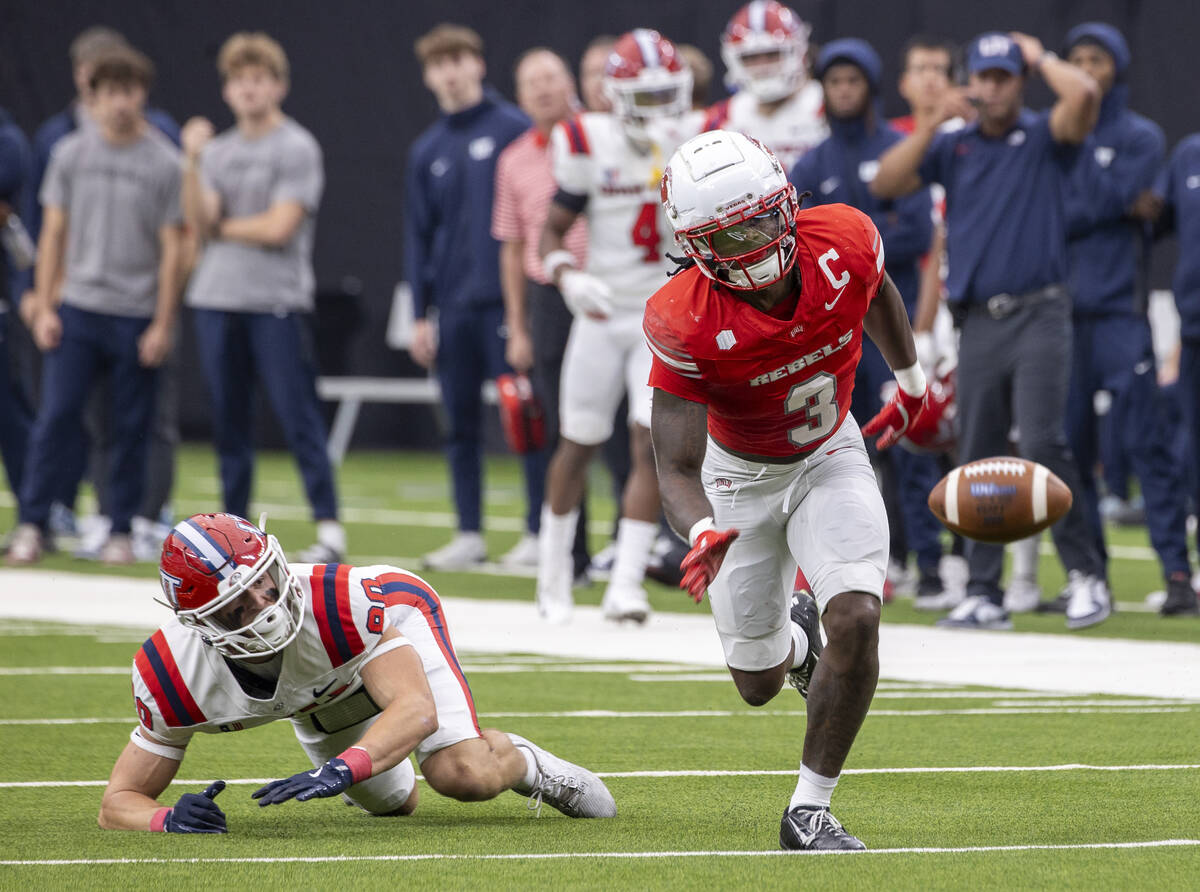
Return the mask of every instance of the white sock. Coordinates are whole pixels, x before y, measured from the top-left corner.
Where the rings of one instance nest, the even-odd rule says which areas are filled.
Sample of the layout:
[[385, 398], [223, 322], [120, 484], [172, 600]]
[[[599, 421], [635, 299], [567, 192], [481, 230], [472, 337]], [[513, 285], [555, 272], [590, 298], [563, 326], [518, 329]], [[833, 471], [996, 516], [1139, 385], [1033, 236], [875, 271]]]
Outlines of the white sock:
[[525, 789], [532, 789], [533, 785], [535, 784], [538, 770], [536, 761], [531, 750], [524, 746], [517, 746], [516, 748], [520, 754], [524, 757], [526, 765], [526, 772], [522, 779], [522, 787]]
[[571, 550], [579, 514], [578, 508], [563, 515], [555, 514], [547, 503], [542, 505], [540, 531], [538, 535], [539, 576], [545, 571], [571, 561]]
[[659, 524], [626, 518], [621, 518], [618, 525], [617, 548], [610, 578], [610, 586], [620, 585], [640, 588], [643, 582], [646, 568], [659, 532]]
[[347, 550], [345, 530], [339, 521], [334, 519], [317, 520], [316, 529], [316, 536], [318, 543], [339, 553], [344, 556]]
[[797, 624], [793, 622], [791, 625], [791, 632], [794, 649], [791, 668], [797, 668], [807, 659], [809, 644], [808, 637], [804, 630]]
[[1015, 542], [1010, 550], [1011, 556], [1011, 578], [1021, 578], [1036, 581], [1037, 573], [1040, 538], [1040, 533]]
[[816, 806], [829, 808], [832, 794], [838, 782], [838, 777], [830, 778], [818, 775], [802, 763], [799, 770], [798, 783], [792, 797], [789, 808], [794, 808], [798, 806]]

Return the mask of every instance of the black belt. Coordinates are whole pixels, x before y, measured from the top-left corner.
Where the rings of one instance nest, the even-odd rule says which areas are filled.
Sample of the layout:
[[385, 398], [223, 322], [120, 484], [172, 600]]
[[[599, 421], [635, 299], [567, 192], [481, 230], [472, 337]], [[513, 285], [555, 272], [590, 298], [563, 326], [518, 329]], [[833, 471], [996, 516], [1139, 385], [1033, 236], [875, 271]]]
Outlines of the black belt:
[[991, 296], [984, 301], [970, 303], [968, 308], [982, 310], [992, 318], [998, 320], [1006, 318], [1021, 310], [1036, 304], [1066, 298], [1068, 294], [1067, 288], [1061, 284], [1053, 284], [1033, 291], [1018, 294], [1002, 293]]

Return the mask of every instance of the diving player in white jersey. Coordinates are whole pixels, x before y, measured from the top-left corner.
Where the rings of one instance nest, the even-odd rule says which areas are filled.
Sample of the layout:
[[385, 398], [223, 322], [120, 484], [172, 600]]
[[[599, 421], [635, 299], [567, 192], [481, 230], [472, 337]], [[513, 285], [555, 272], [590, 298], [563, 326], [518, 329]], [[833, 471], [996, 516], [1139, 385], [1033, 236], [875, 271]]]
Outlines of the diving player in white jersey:
[[414, 770], [408, 756], [415, 753], [425, 779], [436, 792], [465, 802], [490, 799], [509, 789], [549, 804], [571, 817], [610, 817], [616, 814], [614, 799], [599, 778], [516, 735], [478, 727], [471, 693], [454, 651], [438, 596], [423, 579], [392, 566], [353, 567], [342, 564], [288, 564], [277, 540], [243, 518], [228, 514], [197, 514], [178, 524], [164, 543], [160, 571], [164, 595], [175, 616], [144, 643], [133, 660], [133, 692], [139, 723], [114, 767], [101, 804], [99, 823], [102, 828], [190, 833], [226, 833], [226, 817], [214, 800], [225, 784], [218, 780], [201, 793], [186, 793], [170, 808], [157, 800], [176, 775], [192, 734], [238, 731], [288, 717], [315, 769], [267, 784], [252, 794], [263, 806], [339, 795], [373, 815], [410, 815], [418, 804]]
[[[554, 281], [575, 316], [563, 364], [561, 395], [561, 438], [548, 470], [539, 544], [537, 599], [542, 615], [552, 622], [567, 622], [573, 605], [570, 549], [589, 462], [596, 448], [612, 435], [615, 411], [628, 393], [632, 465], [622, 500], [616, 554], [602, 608], [609, 619], [643, 622], [650, 612], [642, 579], [659, 531], [660, 507], [648, 427], [650, 422], [649, 355], [640, 327], [645, 301], [663, 284], [674, 265], [665, 255], [673, 236], [662, 215], [659, 191], [664, 163], [684, 140], [699, 132], [704, 113], [690, 111], [691, 73], [671, 42], [653, 30], [637, 29], [619, 38], [606, 64], [604, 87], [613, 104], [613, 114], [587, 113], [560, 123], [551, 134], [557, 190], [540, 243], [545, 273]], [[587, 215], [589, 238], [587, 270], [577, 269], [572, 255], [563, 248], [563, 237], [580, 213]]]
[[721, 54], [727, 70], [726, 81], [736, 94], [710, 107], [704, 126], [706, 130], [724, 129], [737, 131], [760, 141], [773, 151], [786, 170], [790, 170], [801, 156], [829, 135], [823, 108], [823, 93], [820, 83], [809, 78], [808, 61], [810, 26], [791, 9], [775, 0], [754, 0], [738, 10], [726, 26], [721, 39]]

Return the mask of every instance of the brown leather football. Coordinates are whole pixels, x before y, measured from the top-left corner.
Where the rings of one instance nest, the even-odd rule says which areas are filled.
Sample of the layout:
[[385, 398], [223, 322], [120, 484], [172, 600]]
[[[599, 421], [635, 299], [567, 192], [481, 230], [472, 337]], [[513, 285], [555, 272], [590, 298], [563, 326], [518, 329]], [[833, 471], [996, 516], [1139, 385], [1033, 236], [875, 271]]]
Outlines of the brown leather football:
[[954, 469], [936, 484], [928, 499], [929, 508], [947, 528], [965, 537], [985, 542], [1005, 543], [1022, 539], [1051, 525], [1063, 517], [1071, 507], [1073, 497], [1069, 488], [1043, 465], [1016, 457], [1000, 456], [971, 462]]

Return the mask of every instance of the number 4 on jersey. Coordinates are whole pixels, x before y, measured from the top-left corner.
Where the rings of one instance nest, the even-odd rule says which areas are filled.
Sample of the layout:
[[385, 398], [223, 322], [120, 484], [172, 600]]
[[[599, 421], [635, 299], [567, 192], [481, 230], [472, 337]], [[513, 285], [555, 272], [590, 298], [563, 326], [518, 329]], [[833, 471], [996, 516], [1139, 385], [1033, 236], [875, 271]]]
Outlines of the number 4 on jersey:
[[643, 248], [646, 252], [642, 259], [645, 264], [660, 261], [659, 247], [661, 240], [661, 234], [658, 225], [658, 219], [659, 205], [654, 202], [647, 202], [642, 205], [634, 223], [631, 234], [632, 243], [636, 246]]

